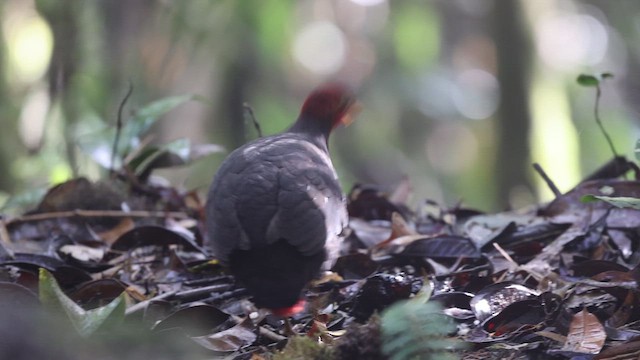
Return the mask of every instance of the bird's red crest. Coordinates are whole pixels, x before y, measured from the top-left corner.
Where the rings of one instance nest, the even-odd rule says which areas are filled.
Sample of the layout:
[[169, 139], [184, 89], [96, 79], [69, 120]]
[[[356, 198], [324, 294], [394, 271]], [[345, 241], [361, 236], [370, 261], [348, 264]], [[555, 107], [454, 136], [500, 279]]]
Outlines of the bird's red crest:
[[317, 88], [308, 96], [303, 105], [301, 111], [301, 116], [309, 117], [324, 121], [330, 121], [334, 127], [338, 125], [356, 102], [355, 94], [349, 87], [341, 83], [332, 82], [323, 85]]

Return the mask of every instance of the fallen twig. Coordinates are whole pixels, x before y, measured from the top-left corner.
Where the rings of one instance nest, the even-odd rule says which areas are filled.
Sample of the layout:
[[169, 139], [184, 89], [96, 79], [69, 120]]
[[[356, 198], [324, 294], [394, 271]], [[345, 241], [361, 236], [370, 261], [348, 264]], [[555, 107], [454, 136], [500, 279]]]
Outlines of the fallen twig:
[[16, 223], [47, 220], [58, 218], [85, 217], [115, 217], [134, 217], [138, 218], [153, 217], [157, 217], [161, 218], [166, 217], [170, 217], [182, 219], [190, 218], [186, 213], [182, 212], [152, 211], [143, 211], [139, 210], [133, 211], [109, 210], [75, 210], [71, 211], [52, 212], [21, 216], [11, 219], [5, 222], [6, 226]]
[[6, 227], [6, 224], [4, 220], [0, 220], [0, 242], [4, 243], [5, 244], [11, 244], [11, 239], [8, 231]]
[[129, 86], [126, 94], [119, 106], [116, 124], [116, 132], [115, 136], [112, 150], [110, 168], [111, 172], [115, 171], [114, 167], [116, 155], [122, 129], [123, 125], [122, 117], [122, 113], [124, 106], [128, 100], [133, 90], [133, 86], [131, 82], [129, 82]]
[[244, 104], [243, 102], [243, 107], [245, 112], [251, 120], [258, 134], [258, 137], [262, 137], [262, 131], [260, 125], [255, 116], [253, 110], [249, 104], [245, 102]]
[[[279, 342], [285, 340], [289, 339], [288, 338], [266, 328], [261, 326], [258, 326], [259, 331], [260, 335], [271, 340], [275, 342]], [[236, 324], [237, 324], [241, 323], [244, 319], [240, 317], [235, 315], [231, 315], [231, 317]]]
[[130, 315], [138, 311], [145, 309], [152, 301], [165, 300], [166, 300], [173, 297], [177, 292], [178, 291], [170, 291], [165, 293], [146, 300], [140, 302], [129, 307], [125, 310], [125, 315]]
[[221, 292], [226, 291], [233, 287], [233, 284], [216, 284], [212, 285], [188, 290], [181, 291], [175, 294], [175, 299], [188, 300], [192, 300], [200, 297], [204, 297], [210, 293], [215, 292]]
[[543, 179], [547, 185], [554, 194], [555, 197], [558, 197], [563, 194], [560, 191], [554, 183], [538, 163], [534, 163], [533, 166], [536, 171]]

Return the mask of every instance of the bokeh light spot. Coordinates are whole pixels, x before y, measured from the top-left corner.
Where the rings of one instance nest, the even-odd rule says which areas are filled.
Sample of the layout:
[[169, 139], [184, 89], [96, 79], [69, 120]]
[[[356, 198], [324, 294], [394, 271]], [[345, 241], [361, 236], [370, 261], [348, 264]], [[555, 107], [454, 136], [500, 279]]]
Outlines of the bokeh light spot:
[[545, 63], [559, 70], [572, 70], [579, 66], [598, 64], [606, 55], [608, 44], [608, 34], [602, 23], [592, 16], [571, 14], [567, 15], [548, 17], [536, 23], [536, 35], [538, 52]]
[[350, 1], [358, 5], [365, 6], [376, 6], [382, 4], [386, 2], [386, 0], [352, 0]]
[[344, 63], [347, 51], [347, 43], [343, 32], [333, 23], [326, 21], [318, 21], [309, 24], [302, 28], [295, 38], [292, 49], [294, 58], [308, 70], [319, 75], [329, 75], [338, 71]]
[[410, 70], [421, 70], [435, 60], [439, 52], [440, 46], [439, 18], [432, 13], [425, 5], [420, 6], [403, 4], [403, 6], [397, 9], [394, 15], [395, 28], [394, 31], [394, 44], [398, 59], [403, 66]]
[[13, 78], [11, 79], [23, 83], [31, 83], [42, 77], [47, 69], [53, 49], [53, 38], [51, 30], [46, 22], [39, 16], [35, 14], [25, 15], [14, 18], [9, 17], [3, 25], [7, 44], [9, 73]]
[[479, 149], [479, 143], [475, 134], [466, 126], [460, 123], [446, 122], [438, 125], [430, 134], [426, 143], [426, 147], [427, 157], [432, 166], [441, 173], [449, 175], [455, 175], [469, 169], [474, 163], [478, 155]]
[[493, 74], [479, 69], [471, 69], [460, 72], [457, 77], [458, 90], [454, 92], [453, 100], [459, 112], [467, 118], [476, 120], [490, 117], [497, 109], [499, 102], [499, 85], [497, 80]]

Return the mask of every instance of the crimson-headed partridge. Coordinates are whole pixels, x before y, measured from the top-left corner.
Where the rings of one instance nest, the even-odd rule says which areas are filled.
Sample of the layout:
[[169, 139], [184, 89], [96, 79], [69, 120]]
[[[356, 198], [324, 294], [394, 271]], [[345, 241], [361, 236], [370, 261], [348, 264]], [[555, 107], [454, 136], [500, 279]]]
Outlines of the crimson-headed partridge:
[[356, 102], [354, 94], [346, 87], [337, 83], [328, 83], [314, 90], [305, 101], [296, 122], [283, 133], [257, 139], [235, 150], [224, 160], [215, 177], [208, 194], [207, 206], [208, 244], [222, 264], [227, 265], [237, 280], [247, 288], [257, 306], [270, 309], [276, 314], [290, 315], [302, 309], [302, 290], [322, 270], [327, 270], [333, 265], [339, 252], [342, 232], [348, 221], [344, 196], [328, 152], [328, 138], [333, 129], [349, 118]]

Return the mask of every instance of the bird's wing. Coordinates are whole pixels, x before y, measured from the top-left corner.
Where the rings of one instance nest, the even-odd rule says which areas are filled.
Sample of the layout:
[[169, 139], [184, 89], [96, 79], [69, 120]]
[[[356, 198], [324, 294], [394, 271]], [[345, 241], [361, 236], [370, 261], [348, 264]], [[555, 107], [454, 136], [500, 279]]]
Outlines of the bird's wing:
[[[344, 198], [338, 182], [336, 173], [326, 152], [311, 143], [295, 138], [283, 137], [265, 138], [234, 151], [219, 169], [210, 191], [207, 212], [210, 240], [215, 254], [221, 261], [226, 262], [230, 253], [235, 249], [246, 250], [270, 244], [283, 238], [305, 255], [312, 255], [322, 250], [326, 241], [332, 245], [338, 243], [338, 235], [347, 222]], [[335, 259], [339, 245], [330, 247], [329, 259]]]
[[[338, 236], [347, 224], [344, 196], [340, 187], [335, 171], [327, 154], [322, 150], [309, 142], [299, 143], [301, 148], [286, 155], [286, 166], [282, 166], [278, 173], [278, 203], [277, 212], [269, 225], [267, 232], [267, 241], [270, 243], [282, 238], [293, 245], [304, 255], [311, 255], [321, 251], [327, 241], [332, 245], [338, 241]], [[328, 254], [330, 259], [335, 259], [338, 250], [338, 246], [327, 249], [334, 254]]]
[[253, 246], [262, 242], [269, 223], [276, 212], [277, 202], [277, 169], [272, 166], [269, 161], [261, 161], [258, 149], [270, 139], [261, 139], [235, 150], [225, 160], [217, 172], [209, 192], [207, 206], [207, 218], [209, 234], [209, 244], [218, 259], [226, 263], [231, 252], [236, 249], [248, 250]]

